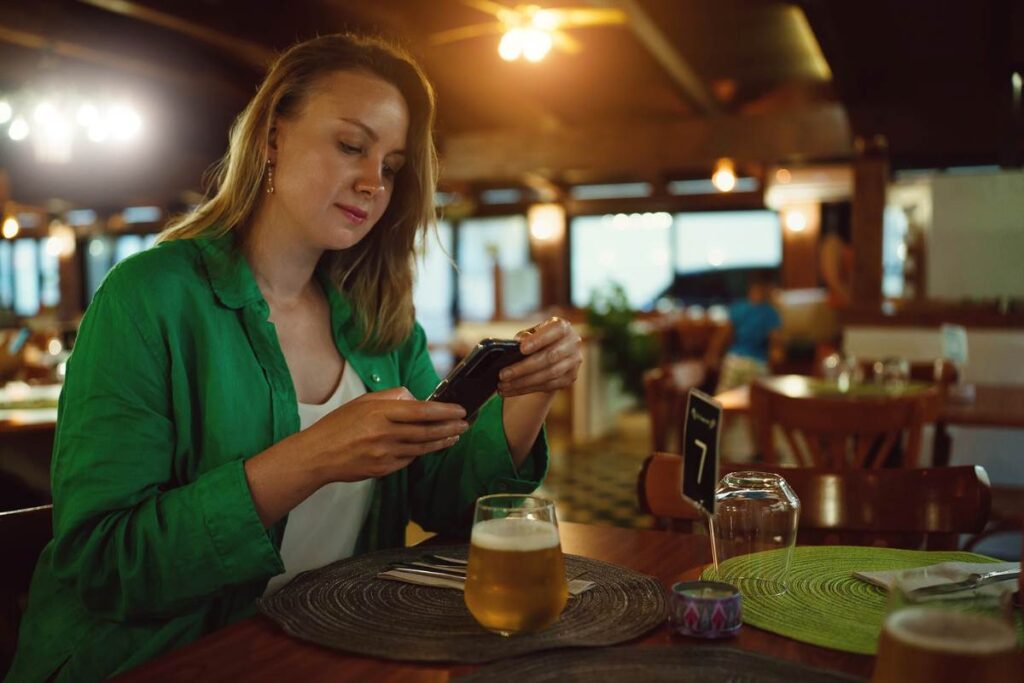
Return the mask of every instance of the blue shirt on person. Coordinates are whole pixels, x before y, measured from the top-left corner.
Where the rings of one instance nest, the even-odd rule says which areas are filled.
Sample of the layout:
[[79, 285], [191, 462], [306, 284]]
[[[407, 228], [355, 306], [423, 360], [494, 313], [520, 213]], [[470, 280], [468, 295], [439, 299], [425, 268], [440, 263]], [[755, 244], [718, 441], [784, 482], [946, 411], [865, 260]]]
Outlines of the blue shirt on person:
[[747, 301], [740, 301], [729, 306], [729, 316], [733, 329], [733, 340], [728, 353], [756, 359], [764, 362], [768, 362], [769, 342], [770, 333], [781, 326], [781, 319], [775, 308], [769, 302], [753, 303]]

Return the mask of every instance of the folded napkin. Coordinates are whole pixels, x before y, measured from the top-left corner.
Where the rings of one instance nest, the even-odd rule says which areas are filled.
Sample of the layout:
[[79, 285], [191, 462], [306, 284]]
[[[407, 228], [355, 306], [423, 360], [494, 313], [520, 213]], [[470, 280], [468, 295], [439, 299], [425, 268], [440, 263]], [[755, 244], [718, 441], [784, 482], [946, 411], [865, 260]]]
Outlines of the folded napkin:
[[[427, 575], [404, 571], [399, 568], [386, 571], [377, 574], [377, 578], [398, 581], [420, 585], [463, 590], [465, 581], [461, 578], [456, 576], [448, 577], [433, 575]], [[578, 596], [596, 585], [595, 582], [578, 579], [568, 581], [569, 596]]]
[[[1020, 569], [1020, 562], [988, 563], [956, 562], [945, 562], [909, 570], [853, 572], [854, 577], [888, 590], [890, 590], [898, 575], [906, 591], [937, 585], [966, 580], [972, 574], [983, 574], [996, 571]], [[1018, 590], [1018, 580], [1014, 578], [987, 584], [976, 588], [934, 597], [949, 598], [961, 598], [968, 594], [1001, 596]]]

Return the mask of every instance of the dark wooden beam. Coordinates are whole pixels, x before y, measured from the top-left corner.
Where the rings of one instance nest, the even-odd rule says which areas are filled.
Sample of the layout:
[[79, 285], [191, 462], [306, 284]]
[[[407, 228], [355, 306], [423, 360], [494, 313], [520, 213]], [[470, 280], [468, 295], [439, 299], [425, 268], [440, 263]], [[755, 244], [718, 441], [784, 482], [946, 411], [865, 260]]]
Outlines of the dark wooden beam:
[[200, 72], [178, 68], [135, 57], [125, 53], [101, 48], [75, 40], [10, 23], [5, 15], [0, 17], [0, 42], [49, 53], [56, 56], [174, 85], [190, 91], [221, 92], [237, 97], [250, 95], [251, 90], [233, 79], [219, 77], [210, 71]]
[[153, 9], [141, 3], [124, 0], [79, 0], [79, 2], [181, 34], [193, 40], [213, 47], [232, 56], [240, 62], [261, 71], [265, 69], [273, 58], [274, 52], [264, 45], [236, 37], [210, 27], [206, 25]]
[[696, 72], [654, 21], [636, 0], [591, 0], [591, 4], [601, 7], [618, 9], [627, 15], [629, 28], [669, 76], [674, 86], [680, 91], [687, 101], [691, 103], [700, 111], [706, 114], [717, 114], [721, 112], [719, 105]]
[[850, 131], [846, 116], [840, 105], [828, 104], [789, 112], [752, 116], [732, 116], [661, 123], [641, 122], [578, 127], [549, 132], [502, 131], [465, 133], [448, 136], [443, 145], [443, 178], [447, 181], [516, 180], [533, 172], [553, 179], [582, 172], [591, 176], [647, 177], [667, 169], [709, 169], [720, 157], [730, 157], [740, 164], [755, 162], [771, 163], [846, 158], [851, 155]]

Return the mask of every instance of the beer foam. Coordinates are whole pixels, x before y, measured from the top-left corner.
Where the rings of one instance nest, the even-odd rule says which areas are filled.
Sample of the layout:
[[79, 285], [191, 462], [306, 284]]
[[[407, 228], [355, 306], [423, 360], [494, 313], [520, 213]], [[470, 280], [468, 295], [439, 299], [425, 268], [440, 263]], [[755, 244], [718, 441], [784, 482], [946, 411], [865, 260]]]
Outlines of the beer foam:
[[557, 527], [549, 521], [521, 518], [502, 518], [487, 520], [478, 523], [472, 528], [471, 543], [475, 546], [492, 550], [511, 552], [528, 552], [546, 549], [560, 545]]
[[1011, 625], [991, 616], [974, 613], [923, 607], [910, 607], [890, 614], [885, 620], [884, 627], [892, 637], [914, 647], [945, 652], [967, 655], [990, 655], [1014, 649], [1016, 645], [1016, 633]]

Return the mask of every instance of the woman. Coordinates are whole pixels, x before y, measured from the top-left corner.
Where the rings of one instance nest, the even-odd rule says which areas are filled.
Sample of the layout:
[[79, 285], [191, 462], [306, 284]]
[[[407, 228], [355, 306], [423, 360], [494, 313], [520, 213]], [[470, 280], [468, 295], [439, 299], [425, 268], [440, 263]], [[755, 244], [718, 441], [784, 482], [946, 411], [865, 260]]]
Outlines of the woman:
[[433, 96], [425, 77], [409, 58], [377, 41], [329, 35], [295, 46], [279, 59], [235, 125], [213, 197], [164, 233], [160, 246], [122, 263], [109, 274], [86, 314], [67, 373], [53, 459], [54, 539], [40, 558], [10, 680], [94, 680], [120, 672], [254, 611], [254, 600], [298, 571], [372, 549], [401, 545], [410, 517], [428, 529], [449, 530], [464, 526], [476, 496], [499, 491], [531, 492], [544, 475], [548, 458], [541, 428], [555, 390], [570, 385], [581, 361], [579, 337], [565, 321], [553, 319], [519, 336], [526, 359], [503, 372], [499, 397], [486, 404], [471, 427], [459, 406], [423, 401], [437, 383], [422, 329], [414, 322], [411, 301], [413, 240], [432, 221], [436, 160], [432, 140]]

